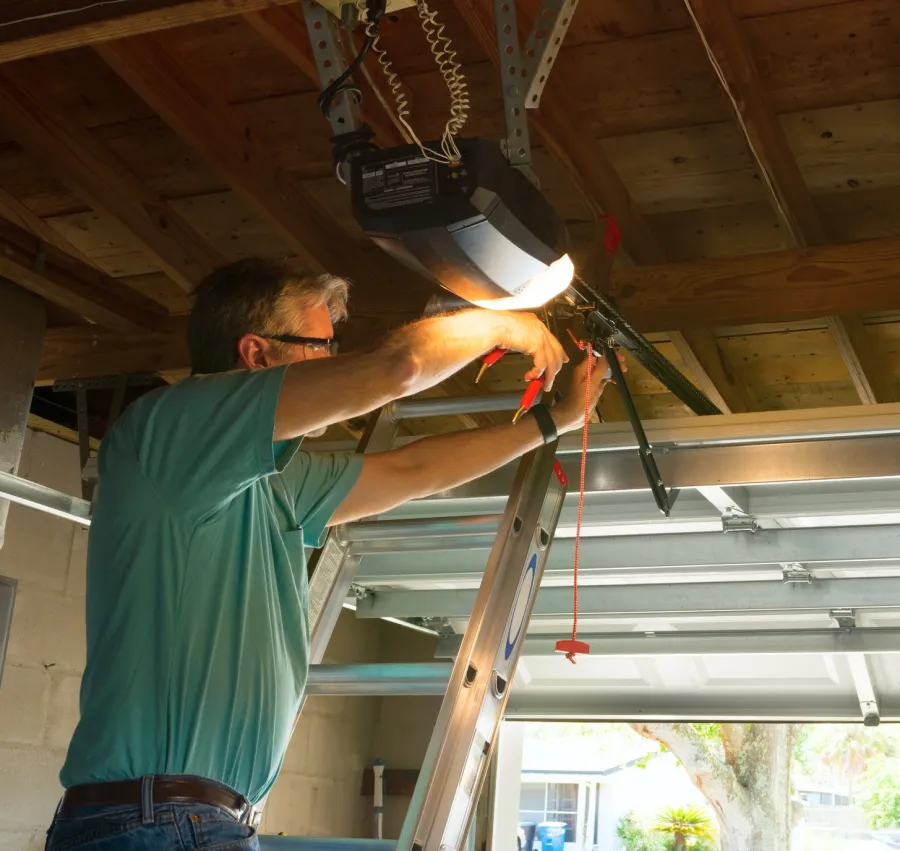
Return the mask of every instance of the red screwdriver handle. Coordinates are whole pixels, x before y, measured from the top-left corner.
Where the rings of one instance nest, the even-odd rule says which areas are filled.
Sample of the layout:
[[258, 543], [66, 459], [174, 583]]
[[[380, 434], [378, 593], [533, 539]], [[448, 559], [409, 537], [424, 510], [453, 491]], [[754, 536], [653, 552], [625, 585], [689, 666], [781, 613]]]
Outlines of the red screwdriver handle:
[[544, 383], [544, 378], [537, 378], [530, 381], [521, 399], [519, 408], [513, 418], [513, 423], [517, 422], [521, 416], [531, 408], [542, 391]]
[[507, 350], [499, 347], [491, 351], [484, 359], [475, 380], [475, 384], [479, 382], [485, 371], [499, 361], [505, 354]]

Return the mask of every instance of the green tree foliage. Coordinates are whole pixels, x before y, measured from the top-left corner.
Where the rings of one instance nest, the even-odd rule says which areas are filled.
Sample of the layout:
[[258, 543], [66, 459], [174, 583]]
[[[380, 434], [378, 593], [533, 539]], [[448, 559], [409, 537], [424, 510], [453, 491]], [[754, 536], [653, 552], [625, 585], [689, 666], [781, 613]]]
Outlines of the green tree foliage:
[[668, 807], [662, 810], [657, 816], [653, 830], [662, 833], [669, 834], [674, 837], [673, 851], [684, 851], [688, 846], [688, 838], [707, 840], [712, 839], [714, 835], [713, 824], [711, 817], [703, 808], [694, 805], [687, 807]]
[[877, 757], [873, 759], [860, 779], [857, 800], [862, 807], [872, 828], [879, 829], [890, 829], [900, 827], [900, 758]]
[[634, 813], [630, 813], [619, 820], [616, 831], [618, 837], [621, 841], [624, 851], [669, 851], [671, 844], [667, 837], [645, 830]]

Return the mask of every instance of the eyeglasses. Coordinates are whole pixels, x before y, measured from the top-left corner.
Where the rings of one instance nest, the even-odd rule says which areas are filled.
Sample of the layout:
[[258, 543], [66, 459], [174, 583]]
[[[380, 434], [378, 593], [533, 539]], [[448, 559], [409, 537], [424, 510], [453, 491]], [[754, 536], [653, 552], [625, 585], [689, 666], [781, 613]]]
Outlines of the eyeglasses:
[[324, 352], [331, 356], [337, 355], [339, 341], [335, 338], [310, 337], [282, 334], [276, 334], [270, 335], [260, 334], [259, 336], [271, 340], [287, 344], [300, 345], [309, 347], [319, 352]]

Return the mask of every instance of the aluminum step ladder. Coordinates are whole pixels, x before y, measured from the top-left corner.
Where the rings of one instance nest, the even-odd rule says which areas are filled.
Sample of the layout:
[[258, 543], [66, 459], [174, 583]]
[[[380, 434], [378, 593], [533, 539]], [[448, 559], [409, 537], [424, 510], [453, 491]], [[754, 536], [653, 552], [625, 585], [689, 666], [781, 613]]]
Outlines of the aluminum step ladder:
[[[341, 528], [333, 530], [320, 553], [310, 583], [310, 678], [308, 694], [341, 694], [370, 693], [371, 680], [409, 682], [409, 693], [435, 693], [446, 683], [443, 702], [406, 817], [399, 841], [259, 836], [262, 849], [300, 849], [316, 851], [462, 851], [471, 839], [475, 808], [487, 773], [523, 642], [567, 489], [567, 480], [556, 459], [557, 441], [522, 457], [455, 663], [426, 665], [336, 666], [334, 676], [321, 662], [343, 606], [351, 592], [361, 556], [354, 549], [351, 535]], [[469, 398], [397, 401], [372, 418], [357, 451], [372, 452], [390, 449], [402, 418], [516, 409], [519, 403], [518, 394]]]

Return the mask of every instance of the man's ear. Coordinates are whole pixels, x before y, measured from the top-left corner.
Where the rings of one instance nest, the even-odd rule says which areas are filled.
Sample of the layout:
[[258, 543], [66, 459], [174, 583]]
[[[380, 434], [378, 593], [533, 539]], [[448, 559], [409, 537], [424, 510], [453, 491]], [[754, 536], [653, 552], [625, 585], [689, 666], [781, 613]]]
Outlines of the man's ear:
[[269, 366], [269, 352], [270, 346], [269, 341], [255, 334], [250, 333], [241, 337], [238, 342], [238, 352], [240, 364], [243, 368], [252, 369], [265, 368]]

